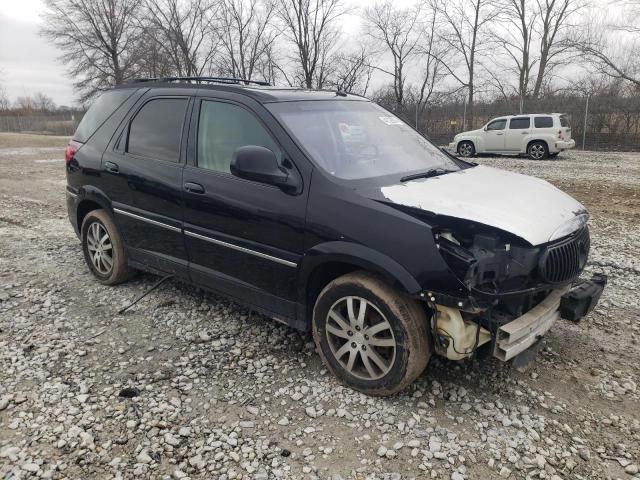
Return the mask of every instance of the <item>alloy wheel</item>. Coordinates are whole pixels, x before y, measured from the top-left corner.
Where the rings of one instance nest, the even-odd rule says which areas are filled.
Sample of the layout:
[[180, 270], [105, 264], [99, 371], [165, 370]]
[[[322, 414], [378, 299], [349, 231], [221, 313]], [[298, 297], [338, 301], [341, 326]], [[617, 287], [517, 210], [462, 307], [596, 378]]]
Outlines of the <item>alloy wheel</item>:
[[339, 364], [350, 374], [356, 377], [367, 380], [374, 380], [385, 376], [391, 369], [394, 363], [396, 354], [396, 341], [391, 325], [383, 313], [371, 302], [361, 297], [349, 296], [340, 299], [333, 304], [329, 311], [326, 321], [326, 336], [331, 352]]
[[468, 143], [464, 143], [459, 146], [459, 153], [464, 157], [468, 157], [472, 155], [473, 151], [473, 147]]
[[112, 257], [113, 247], [109, 235], [105, 227], [100, 222], [94, 222], [89, 225], [87, 232], [87, 247], [92, 264], [97, 271], [101, 274], [106, 275], [110, 273], [113, 266], [113, 255]]
[[530, 155], [532, 159], [539, 160], [545, 157], [545, 149], [543, 145], [539, 144], [535, 144], [530, 147], [529, 152]]

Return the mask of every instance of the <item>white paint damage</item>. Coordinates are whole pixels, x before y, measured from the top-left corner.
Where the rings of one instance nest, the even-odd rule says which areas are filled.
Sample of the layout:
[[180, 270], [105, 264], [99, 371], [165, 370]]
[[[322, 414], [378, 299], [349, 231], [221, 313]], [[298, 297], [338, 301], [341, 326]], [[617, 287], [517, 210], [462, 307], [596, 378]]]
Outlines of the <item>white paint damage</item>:
[[416, 208], [438, 214], [474, 221], [510, 232], [524, 239], [535, 246], [553, 240], [555, 231], [566, 231], [565, 224], [569, 223], [577, 229], [584, 222], [576, 222], [575, 217], [586, 212], [585, 206], [547, 182], [537, 178], [483, 166], [477, 166], [453, 173], [425, 179], [420, 179], [382, 188], [382, 193], [386, 199], [394, 203]]

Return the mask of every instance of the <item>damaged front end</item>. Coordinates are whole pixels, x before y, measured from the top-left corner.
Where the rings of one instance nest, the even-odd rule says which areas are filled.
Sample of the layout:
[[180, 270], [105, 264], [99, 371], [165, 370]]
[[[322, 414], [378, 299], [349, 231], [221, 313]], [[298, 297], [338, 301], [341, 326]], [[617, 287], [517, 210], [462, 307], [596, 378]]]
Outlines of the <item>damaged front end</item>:
[[533, 246], [512, 234], [477, 224], [450, 219], [444, 223], [441, 218], [438, 226], [433, 228], [437, 247], [446, 263], [468, 292], [467, 297], [427, 291], [422, 295], [435, 313], [432, 320], [436, 352], [453, 360], [467, 358], [483, 346], [494, 356], [503, 361], [530, 359], [528, 353], [559, 317], [577, 321], [590, 312], [597, 302], [606, 283], [606, 277], [598, 274], [590, 280], [578, 279], [587, 262], [590, 245], [589, 232], [585, 218], [576, 230], [544, 244]]

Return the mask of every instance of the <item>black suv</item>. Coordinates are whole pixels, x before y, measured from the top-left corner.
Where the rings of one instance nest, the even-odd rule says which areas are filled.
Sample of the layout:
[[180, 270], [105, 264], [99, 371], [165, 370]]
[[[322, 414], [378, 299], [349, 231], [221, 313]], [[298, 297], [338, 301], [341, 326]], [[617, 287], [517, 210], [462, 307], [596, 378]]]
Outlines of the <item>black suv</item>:
[[432, 352], [457, 360], [482, 351], [503, 360], [528, 358], [540, 338], [560, 316], [576, 320], [588, 313], [598, 300], [606, 278], [578, 281], [589, 251], [588, 214], [581, 204], [542, 180], [468, 163], [445, 153], [391, 113], [364, 98], [342, 92], [276, 88], [254, 82], [214, 78], [168, 78], [133, 82], [105, 92], [85, 115], [66, 151], [67, 202], [70, 221], [81, 240], [87, 265], [100, 282], [111, 285], [127, 280], [135, 269], [172, 276], [227, 296], [293, 327], [312, 332], [321, 357], [332, 372], [353, 388], [372, 394], [392, 394], [412, 382], [424, 369]]

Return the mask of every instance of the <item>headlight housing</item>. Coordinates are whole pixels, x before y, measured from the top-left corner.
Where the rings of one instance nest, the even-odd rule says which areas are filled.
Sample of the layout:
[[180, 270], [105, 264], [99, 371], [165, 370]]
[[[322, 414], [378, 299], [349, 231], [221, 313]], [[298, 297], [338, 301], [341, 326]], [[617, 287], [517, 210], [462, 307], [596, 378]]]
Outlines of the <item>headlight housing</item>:
[[562, 225], [554, 231], [548, 240], [550, 242], [564, 237], [580, 229], [586, 225], [589, 219], [589, 214], [585, 212], [577, 215]]

